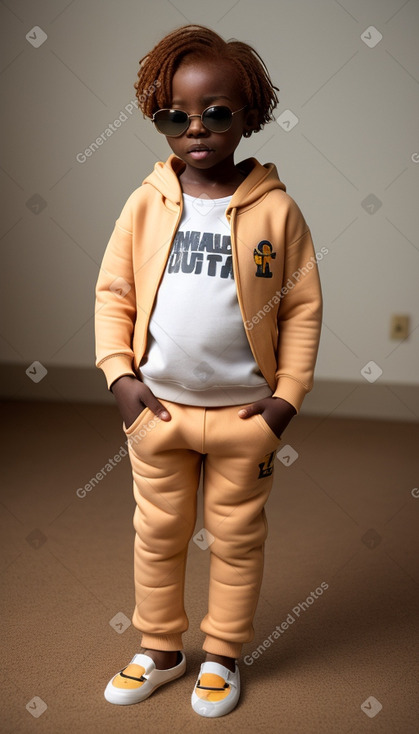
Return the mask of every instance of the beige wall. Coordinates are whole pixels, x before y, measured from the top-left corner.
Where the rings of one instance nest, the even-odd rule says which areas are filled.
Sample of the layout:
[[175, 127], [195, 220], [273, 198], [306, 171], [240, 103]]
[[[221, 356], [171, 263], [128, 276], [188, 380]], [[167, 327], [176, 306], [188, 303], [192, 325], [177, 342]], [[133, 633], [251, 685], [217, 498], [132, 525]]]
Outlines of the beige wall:
[[[139, 59], [168, 31], [191, 21], [210, 26], [226, 38], [234, 37], [251, 43], [263, 57], [280, 92], [276, 118], [290, 109], [299, 121], [288, 133], [276, 121], [239, 146], [236, 160], [254, 155], [262, 162], [274, 161], [289, 193], [300, 206], [310, 226], [317, 251], [326, 246], [329, 252], [319, 264], [325, 300], [324, 323], [316, 374], [319, 381], [368, 385], [360, 370], [372, 360], [383, 371], [375, 384], [418, 386], [418, 277], [419, 273], [418, 208], [419, 144], [417, 135], [419, 66], [418, 53], [419, 3], [415, 0], [344, 0], [284, 0], [212, 0], [204, 3], [187, 0], [52, 2], [10, 1], [0, 6], [3, 34], [0, 82], [4, 122], [2, 163], [1, 288], [0, 362], [26, 370], [35, 359], [49, 368], [90, 368], [94, 363], [93, 307], [94, 288], [103, 252], [123, 203], [156, 163], [171, 153], [166, 142], [138, 110], [130, 110]], [[388, 339], [391, 313], [411, 314], [411, 335], [403, 344]], [[126, 116], [118, 128], [84, 163], [76, 160], [114, 120]], [[372, 49], [360, 37], [373, 25], [370, 45], [382, 33], [382, 38]], [[28, 33], [38, 25], [48, 38], [36, 49], [39, 31]], [[375, 213], [367, 212], [368, 196], [380, 203]]]

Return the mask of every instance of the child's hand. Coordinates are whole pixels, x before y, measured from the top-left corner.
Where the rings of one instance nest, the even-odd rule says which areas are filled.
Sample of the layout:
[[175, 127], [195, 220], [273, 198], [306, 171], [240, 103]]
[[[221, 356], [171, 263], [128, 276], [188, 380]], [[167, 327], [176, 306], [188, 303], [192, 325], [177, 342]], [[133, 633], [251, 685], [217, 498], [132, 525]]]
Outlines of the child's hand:
[[111, 390], [114, 395], [126, 428], [133, 424], [136, 419], [143, 410], [147, 407], [158, 417], [165, 421], [171, 420], [171, 416], [167, 410], [159, 401], [147, 386], [140, 380], [133, 376], [125, 375], [116, 380], [111, 386]]
[[256, 414], [261, 414], [268, 425], [279, 439], [292, 418], [297, 412], [295, 408], [285, 400], [281, 398], [270, 397], [255, 402], [238, 411], [239, 417], [245, 419]]

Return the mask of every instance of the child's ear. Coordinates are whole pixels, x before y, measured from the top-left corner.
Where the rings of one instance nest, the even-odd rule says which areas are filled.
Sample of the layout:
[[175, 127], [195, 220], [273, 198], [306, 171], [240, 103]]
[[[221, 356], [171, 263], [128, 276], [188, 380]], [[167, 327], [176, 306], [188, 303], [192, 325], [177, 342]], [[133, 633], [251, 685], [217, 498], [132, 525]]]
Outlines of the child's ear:
[[244, 121], [243, 132], [245, 137], [249, 137], [254, 130], [256, 132], [259, 128], [259, 112], [257, 108], [253, 108], [247, 113]]

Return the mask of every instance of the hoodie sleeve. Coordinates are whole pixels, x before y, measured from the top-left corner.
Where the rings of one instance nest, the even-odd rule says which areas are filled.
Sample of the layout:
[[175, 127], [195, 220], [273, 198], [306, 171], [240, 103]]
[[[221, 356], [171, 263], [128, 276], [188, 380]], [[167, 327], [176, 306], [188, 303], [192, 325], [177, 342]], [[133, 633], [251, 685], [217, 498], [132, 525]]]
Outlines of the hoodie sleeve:
[[278, 314], [278, 332], [277, 369], [275, 374], [277, 386], [272, 396], [283, 398], [293, 405], [299, 413], [305, 395], [312, 389], [314, 372], [320, 337], [322, 317], [322, 296], [316, 256], [310, 231], [297, 204], [291, 199], [292, 204], [290, 210], [286, 230], [286, 246], [284, 266], [283, 284]]
[[104, 371], [109, 390], [114, 381], [124, 375], [134, 375], [132, 341], [136, 316], [136, 302], [132, 256], [132, 194], [117, 220], [104, 254], [96, 286], [95, 321], [96, 366]]

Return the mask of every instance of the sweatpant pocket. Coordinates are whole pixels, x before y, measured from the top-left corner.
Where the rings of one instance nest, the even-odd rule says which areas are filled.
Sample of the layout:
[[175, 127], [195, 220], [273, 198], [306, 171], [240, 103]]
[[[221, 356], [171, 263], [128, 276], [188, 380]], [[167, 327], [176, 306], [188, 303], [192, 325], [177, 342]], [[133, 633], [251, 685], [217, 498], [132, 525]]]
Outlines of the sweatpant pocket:
[[253, 417], [264, 432], [268, 434], [274, 443], [275, 444], [280, 444], [282, 439], [275, 434], [261, 414], [255, 414]]
[[146, 406], [140, 413], [134, 421], [133, 423], [126, 427], [123, 421], [123, 429], [126, 435], [131, 435], [135, 433], [138, 429], [142, 423], [145, 417], [150, 413], [152, 413], [151, 409]]

